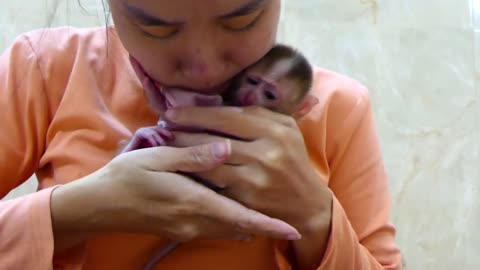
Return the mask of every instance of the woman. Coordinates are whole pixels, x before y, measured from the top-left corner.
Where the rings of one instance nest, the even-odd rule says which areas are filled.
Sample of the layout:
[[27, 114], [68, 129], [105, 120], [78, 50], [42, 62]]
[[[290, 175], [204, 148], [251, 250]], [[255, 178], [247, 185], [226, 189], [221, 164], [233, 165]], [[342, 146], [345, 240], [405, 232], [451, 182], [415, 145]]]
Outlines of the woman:
[[[355, 81], [321, 69], [315, 69], [314, 93], [320, 101], [313, 111], [296, 123], [293, 119], [260, 108], [187, 108], [168, 112], [161, 116], [179, 124], [202, 126], [249, 139], [248, 143], [204, 134], [177, 133], [174, 146], [145, 149], [116, 156], [119, 141], [129, 138], [137, 128], [155, 125], [158, 118], [143, 94], [142, 79], [135, 75], [129, 56], [138, 61], [150, 78], [160, 85], [181, 87], [202, 94], [218, 93], [227, 88], [229, 79], [262, 57], [275, 43], [281, 0], [181, 1], [109, 0], [115, 26], [107, 29], [78, 29], [66, 28], [35, 31], [21, 36], [0, 58], [0, 109], [5, 121], [0, 131], [0, 195], [4, 196], [35, 172], [39, 181], [39, 192], [0, 204], [0, 269], [66, 269], [140, 269], [171, 241], [184, 241], [181, 245], [157, 264], [157, 269], [394, 269], [400, 269], [400, 253], [394, 242], [395, 229], [388, 221], [390, 211], [387, 181], [374, 125], [367, 90]], [[218, 194], [184, 176], [174, 173], [179, 170], [193, 173], [227, 189]]]

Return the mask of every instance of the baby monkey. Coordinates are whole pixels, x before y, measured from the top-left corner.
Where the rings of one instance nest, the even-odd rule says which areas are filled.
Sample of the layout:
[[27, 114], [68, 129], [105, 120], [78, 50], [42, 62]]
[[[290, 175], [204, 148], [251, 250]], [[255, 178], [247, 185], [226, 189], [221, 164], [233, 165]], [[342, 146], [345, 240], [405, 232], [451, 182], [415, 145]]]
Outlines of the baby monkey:
[[[131, 58], [132, 64], [142, 82], [150, 106], [161, 114], [168, 109], [189, 106], [250, 106], [254, 105], [264, 107], [273, 111], [299, 118], [309, 113], [319, 100], [309, 93], [313, 82], [313, 72], [312, 67], [306, 58], [301, 53], [286, 45], [276, 45], [259, 61], [247, 68], [233, 79], [231, 86], [221, 95], [212, 96], [189, 92], [181, 89], [169, 89], [158, 87], [135, 59]], [[199, 127], [179, 127], [172, 123], [161, 120], [157, 126], [142, 128], [136, 131], [133, 137], [121, 153], [148, 147], [164, 146], [169, 141], [174, 140], [171, 130], [200, 131]], [[178, 246], [181, 242], [172, 242], [157, 253], [144, 269], [147, 270], [151, 269], [164, 257]], [[210, 185], [204, 180], [191, 177], [218, 192], [216, 187]]]
[[[233, 79], [230, 87], [221, 95], [204, 95], [177, 89], [159, 88], [140, 66], [136, 60], [132, 58], [132, 65], [139, 76], [145, 89], [145, 93], [153, 109], [160, 113], [168, 109], [190, 106], [250, 106], [257, 105], [296, 118], [300, 118], [309, 113], [318, 102], [317, 98], [309, 93], [313, 82], [313, 70], [308, 60], [299, 52], [291, 47], [284, 45], [276, 45], [262, 58], [239, 74]], [[161, 120], [157, 126], [142, 128], [136, 131], [133, 137], [123, 149], [121, 153], [147, 147], [164, 146], [168, 141], [174, 139], [171, 130], [198, 131], [202, 129], [191, 127], [180, 127], [174, 124]]]
[[249, 67], [234, 79], [231, 89], [225, 92], [223, 96], [225, 105], [236, 106], [248, 106], [255, 105], [264, 107], [271, 110], [298, 118], [303, 116], [309, 112], [318, 101], [315, 97], [309, 94], [313, 81], [313, 71], [309, 62], [301, 53], [290, 47], [285, 45], [276, 45], [261, 59], [256, 63]]

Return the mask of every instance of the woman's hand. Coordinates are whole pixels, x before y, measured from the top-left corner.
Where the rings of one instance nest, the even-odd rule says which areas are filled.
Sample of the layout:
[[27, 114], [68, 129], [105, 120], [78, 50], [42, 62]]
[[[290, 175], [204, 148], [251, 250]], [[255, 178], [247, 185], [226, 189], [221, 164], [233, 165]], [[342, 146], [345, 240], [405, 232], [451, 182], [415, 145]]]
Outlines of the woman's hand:
[[201, 237], [239, 239], [243, 239], [252, 235], [260, 235], [283, 239], [296, 239], [300, 237], [297, 231], [286, 223], [251, 210], [228, 198], [220, 195], [182, 175], [173, 172], [181, 171], [193, 173], [213, 169], [223, 163], [231, 154], [231, 147], [228, 141], [223, 140], [214, 144], [208, 144], [187, 148], [160, 147], [137, 150], [119, 155], [104, 167], [96, 172], [84, 178], [60, 187], [53, 191], [51, 201], [52, 219], [54, 231], [56, 253], [78, 243], [86, 234], [94, 232], [130, 232], [155, 234], [167, 237], [177, 241], [185, 241]]
[[[232, 140], [232, 154], [223, 165], [197, 175], [224, 189], [221, 193], [240, 202], [248, 207], [285, 221], [297, 228], [303, 236], [303, 240], [295, 243], [300, 266], [303, 270], [318, 267], [327, 246], [331, 220], [332, 194], [311, 165], [301, 132], [293, 118], [258, 107], [236, 108], [202, 107], [192, 107], [167, 112], [166, 116], [170, 121], [183, 126], [195, 126], [241, 138], [243, 140]], [[190, 146], [219, 140], [219, 137], [203, 134], [176, 133], [174, 146]]]

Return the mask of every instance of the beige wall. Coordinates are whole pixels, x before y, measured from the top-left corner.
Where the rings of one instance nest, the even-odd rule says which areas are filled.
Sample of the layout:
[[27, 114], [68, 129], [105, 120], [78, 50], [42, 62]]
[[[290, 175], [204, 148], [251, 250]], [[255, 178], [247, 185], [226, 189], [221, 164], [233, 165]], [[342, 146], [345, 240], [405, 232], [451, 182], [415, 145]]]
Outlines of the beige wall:
[[[398, 228], [398, 241], [404, 252], [408, 269], [480, 269], [480, 233], [477, 228], [480, 224], [479, 198], [480, 178], [480, 94], [478, 84], [479, 72], [480, 35], [476, 32], [480, 26], [480, 17], [473, 12], [476, 0], [290, 0], [285, 0], [285, 14], [281, 34], [282, 40], [298, 46], [318, 65], [349, 75], [361, 81], [369, 87], [390, 179], [394, 206], [392, 218]], [[0, 1], [0, 50], [4, 49], [19, 32], [48, 25], [47, 19], [55, 0], [18, 1]], [[87, 12], [82, 11], [73, 0], [61, 0], [53, 25], [91, 26], [101, 24], [103, 15], [100, 0], [81, 0]], [[10, 196], [17, 196], [33, 190], [36, 184], [32, 181]]]

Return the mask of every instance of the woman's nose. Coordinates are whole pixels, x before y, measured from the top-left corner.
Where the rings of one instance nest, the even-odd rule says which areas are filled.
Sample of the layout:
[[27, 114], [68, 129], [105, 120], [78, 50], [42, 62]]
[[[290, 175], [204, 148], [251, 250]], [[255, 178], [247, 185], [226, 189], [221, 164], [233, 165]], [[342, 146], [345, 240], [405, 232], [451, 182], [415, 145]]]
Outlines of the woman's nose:
[[222, 73], [224, 72], [225, 62], [223, 58], [219, 53], [212, 49], [206, 48], [200, 49], [195, 49], [193, 53], [189, 55], [185, 55], [185, 59], [181, 61], [180, 68], [182, 73], [186, 80], [188, 80], [196, 84], [200, 87], [210, 87], [216, 84], [220, 83]]

